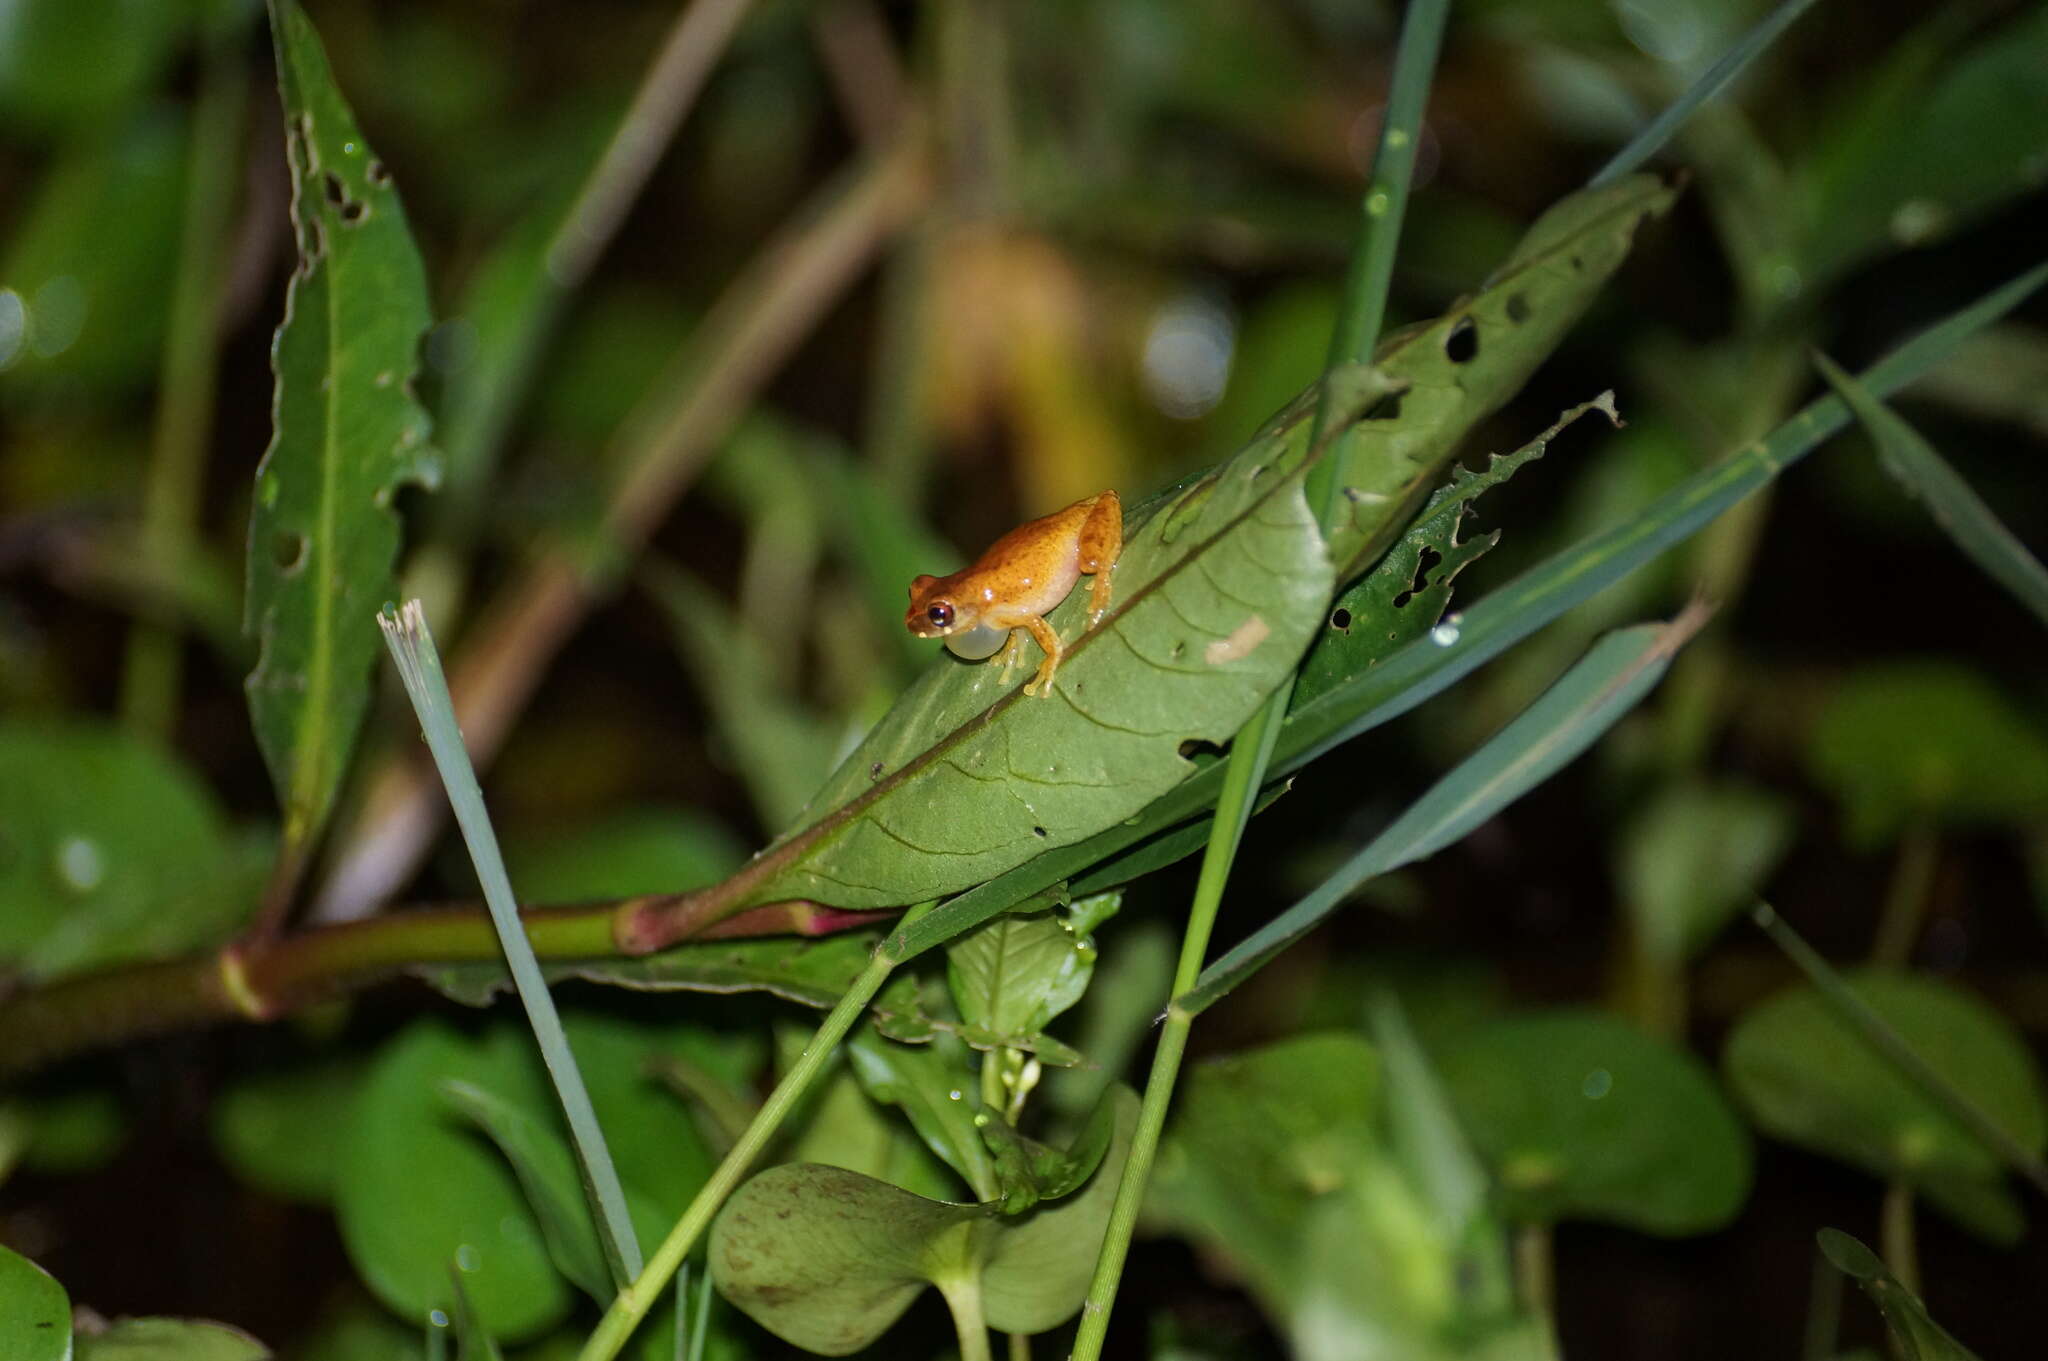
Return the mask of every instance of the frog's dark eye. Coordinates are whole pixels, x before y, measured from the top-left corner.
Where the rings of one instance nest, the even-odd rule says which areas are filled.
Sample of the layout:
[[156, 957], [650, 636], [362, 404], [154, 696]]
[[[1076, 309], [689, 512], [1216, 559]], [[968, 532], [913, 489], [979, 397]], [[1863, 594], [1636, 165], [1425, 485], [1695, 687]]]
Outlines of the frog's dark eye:
[[941, 627], [951, 626], [954, 616], [954, 611], [951, 605], [942, 602], [933, 604], [927, 611], [927, 617], [934, 626]]

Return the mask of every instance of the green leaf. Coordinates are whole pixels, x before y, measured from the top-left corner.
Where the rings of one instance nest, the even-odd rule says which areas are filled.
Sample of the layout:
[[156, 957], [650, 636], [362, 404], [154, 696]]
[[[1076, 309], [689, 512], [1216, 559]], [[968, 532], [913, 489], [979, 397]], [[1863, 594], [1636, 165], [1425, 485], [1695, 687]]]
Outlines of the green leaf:
[[1817, 1234], [1818, 1245], [1831, 1264], [1856, 1281], [1883, 1313], [1897, 1356], [1903, 1361], [1976, 1361], [1976, 1357], [1931, 1319], [1921, 1301], [1907, 1289], [1866, 1245], [1840, 1230], [1825, 1228]]
[[[929, 1199], [957, 1198], [964, 1183], [901, 1119], [869, 1097], [850, 1068], [843, 1048], [834, 1065], [784, 1128], [794, 1135], [778, 1151], [789, 1162], [829, 1164], [895, 1185]], [[785, 1072], [812, 1036], [810, 1027], [788, 1027], [777, 1034]]]
[[1813, 730], [1807, 760], [1814, 775], [1843, 805], [1849, 838], [1863, 847], [1884, 844], [1917, 818], [1953, 825], [2035, 825], [2048, 807], [2048, 733], [1978, 674], [1953, 662], [1929, 659], [1869, 665], [1852, 673], [1839, 685]]
[[333, 1197], [337, 1168], [357, 1092], [363, 1078], [363, 1064], [352, 1058], [339, 1058], [240, 1079], [214, 1101], [211, 1122], [214, 1143], [223, 1160], [251, 1184], [285, 1198], [323, 1205]]
[[2048, 624], [2048, 571], [2006, 527], [1992, 510], [1917, 432], [1823, 354], [1814, 358], [1829, 383], [1850, 407], [1871, 436], [1887, 469], [1914, 495], [1925, 501], [1934, 519], [1965, 554], [2039, 618]]
[[[1809, 985], [1784, 991], [1744, 1015], [1730, 1037], [1723, 1060], [1730, 1086], [1760, 1129], [1775, 1137], [1868, 1170], [1884, 1180], [1903, 1180], [1926, 1192], [1935, 1204], [1994, 1237], [2006, 1226], [2018, 1229], [2003, 1188], [2003, 1160], [1951, 1113], [1880, 1055]], [[2001, 1016], [1973, 996], [1931, 978], [1866, 969], [1845, 976], [1849, 986], [1908, 1046], [2026, 1150], [2037, 1155], [2048, 1143], [2048, 1109], [2044, 1109], [2039, 1076], [2024, 1041]]]
[[[866, 964], [881, 933], [877, 931], [851, 931], [814, 940], [787, 938], [692, 943], [638, 958], [556, 963], [543, 962], [543, 975], [551, 982], [574, 978], [635, 991], [687, 991], [720, 994], [763, 992], [821, 1010], [831, 1008]], [[444, 995], [466, 1005], [485, 1006], [512, 986], [502, 964], [423, 966], [411, 971]]]
[[1434, 491], [1420, 513], [1377, 566], [1337, 598], [1325, 629], [1304, 659], [1293, 703], [1305, 704], [1364, 673], [1401, 646], [1427, 634], [1441, 620], [1458, 573], [1498, 542], [1498, 531], [1465, 541], [1458, 535], [1472, 502], [1487, 490], [1509, 479], [1523, 464], [1542, 457], [1555, 437], [1585, 414], [1597, 409], [1618, 425], [1612, 392], [1570, 409], [1540, 435], [1507, 455], [1491, 455], [1481, 473], [1454, 464], [1450, 482]]
[[1106, 1109], [1111, 1135], [1106, 1149], [1081, 1188], [1021, 1215], [992, 1221], [985, 1229], [987, 1248], [981, 1267], [983, 1306], [989, 1325], [1002, 1332], [1031, 1334], [1049, 1330], [1074, 1315], [1085, 1299], [1128, 1156], [1139, 1113], [1139, 1096], [1119, 1081], [1108, 1087], [1069, 1154], [1073, 1167], [1087, 1166], [1083, 1142], [1098, 1137]]
[[[577, 1162], [564, 1138], [519, 1107], [473, 1084], [451, 1080], [441, 1085], [450, 1106], [488, 1135], [513, 1167], [546, 1240], [551, 1258], [564, 1276], [601, 1304], [607, 1304], [627, 1282], [617, 1262], [610, 1262], [593, 1221]], [[658, 1242], [670, 1222], [661, 1212], [628, 1189], [628, 1204], [637, 1237], [646, 1242]]]
[[300, 256], [272, 354], [276, 379], [274, 436], [257, 471], [250, 526], [245, 627], [260, 639], [259, 661], [245, 683], [256, 733], [284, 810], [287, 855], [301, 854], [325, 823], [367, 707], [372, 666], [381, 648], [373, 613], [398, 592], [392, 571], [400, 536], [392, 499], [407, 483], [432, 487], [439, 473], [427, 440], [429, 420], [411, 391], [419, 342], [430, 321], [424, 271], [389, 173], [365, 141], [332, 78], [319, 39], [295, 0], [272, 0], [273, 27], [293, 184], [292, 208]]
[[1514, 721], [1416, 800], [1398, 819], [1314, 891], [1211, 964], [1177, 1004], [1195, 1014], [1215, 1002], [1340, 907], [1362, 881], [1439, 852], [1572, 761], [1650, 691], [1678, 651], [1704, 621], [1704, 614], [1693, 610], [1665, 625], [1642, 625], [1609, 634]]
[[1081, 1306], [1138, 1115], [1136, 1094], [1120, 1086], [1105, 1104], [1113, 1113], [1115, 1139], [1081, 1192], [1015, 1219], [997, 1217], [991, 1207], [935, 1201], [844, 1169], [816, 1164], [789, 1164], [769, 1169], [744, 1184], [723, 1207], [710, 1236], [710, 1267], [721, 1294], [769, 1331], [814, 1353], [844, 1356], [879, 1338], [929, 1284], [972, 1289], [977, 1277], [987, 1324], [1004, 1332], [1035, 1333], [1055, 1327]]
[[71, 1303], [61, 1284], [28, 1259], [0, 1245], [0, 1355], [11, 1361], [65, 1361], [72, 1355]]
[[1722, 1226], [1741, 1208], [1750, 1187], [1752, 1156], [1748, 1135], [1704, 1068], [1693, 1058], [1611, 1017], [1592, 1012], [1564, 1011], [1511, 1017], [1480, 1028], [1444, 1057], [1442, 1072], [1467, 1130], [1496, 1175], [1508, 1215], [1522, 1222], [1548, 1225], [1567, 1219], [1592, 1219], [1668, 1236], [1693, 1236]]
[[1244, 1053], [1190, 1066], [1147, 1196], [1147, 1213], [1196, 1237], [1243, 1269], [1256, 1294], [1272, 1308], [1292, 1299], [1302, 1216], [1317, 1197], [1343, 1184], [1371, 1136], [1381, 1069], [1375, 1049], [1357, 1034], [1332, 1032], [1300, 1036]]
[[253, 902], [218, 806], [192, 773], [162, 752], [106, 724], [36, 720], [0, 722], [0, 838], [8, 849], [0, 864], [0, 966], [43, 980], [118, 963], [164, 958], [221, 940], [244, 918]]
[[225, 1324], [174, 1318], [136, 1318], [119, 1321], [100, 1333], [79, 1335], [76, 1354], [79, 1361], [266, 1361], [272, 1354], [269, 1348], [244, 1333]]
[[736, 869], [745, 859], [745, 850], [733, 834], [692, 807], [653, 805], [620, 809], [581, 823], [510, 838], [504, 849], [507, 870], [523, 904], [573, 904], [688, 889], [711, 883]]
[[[688, 1024], [638, 1022], [605, 1012], [569, 1011], [563, 1014], [564, 1029], [605, 1132], [607, 1144], [623, 1183], [671, 1221], [680, 1216], [709, 1175], [716, 1161], [688, 1110], [654, 1077], [653, 1064], [660, 1055], [680, 1052], [735, 1079], [736, 1055], [711, 1032]], [[638, 1236], [650, 1248], [668, 1230], [665, 1222], [651, 1238], [643, 1225]]]
[[[1808, 290], [1815, 290], [1874, 253], [1937, 241], [2000, 203], [2037, 187], [2048, 163], [2039, 130], [2048, 120], [2048, 12], [2022, 11], [1932, 71], [1916, 52], [1903, 77], [1872, 88], [1869, 99], [1850, 109], [1815, 147], [1794, 208], [1806, 227], [1803, 261]], [[1927, 27], [1944, 40], [1958, 29], [1949, 15], [1936, 12]]]
[[1005, 1216], [1018, 1216], [1038, 1204], [1068, 1197], [1090, 1178], [1111, 1145], [1113, 1116], [1111, 1102], [1101, 1101], [1068, 1150], [1055, 1149], [1023, 1136], [993, 1112], [985, 1113], [980, 1130], [995, 1160], [997, 1183], [1002, 1192], [997, 1205]]
[[446, 1270], [451, 1260], [466, 1269], [465, 1283], [486, 1327], [509, 1342], [537, 1335], [566, 1315], [569, 1297], [513, 1172], [448, 1109], [440, 1085], [451, 1080], [472, 1082], [533, 1113], [549, 1108], [526, 1035], [506, 1025], [479, 1042], [464, 1040], [439, 1023], [424, 1020], [407, 1028], [377, 1056], [360, 1093], [337, 1167], [336, 1212], [344, 1244], [366, 1286], [394, 1312], [416, 1319], [453, 1305]]
[[1711, 785], [1686, 780], [1661, 790], [1629, 821], [1615, 847], [1615, 877], [1642, 949], [1656, 959], [1678, 963], [1697, 953], [1749, 902], [1792, 844], [1797, 815], [1790, 802], [1760, 788], [1736, 784]]
[[1000, 1189], [993, 1159], [981, 1136], [980, 1121], [984, 1114], [976, 1075], [967, 1062], [965, 1046], [953, 1035], [937, 1033], [928, 1044], [903, 1044], [863, 1029], [847, 1045], [848, 1060], [863, 1089], [874, 1101], [900, 1107], [928, 1148], [957, 1172], [980, 1200], [992, 1199]]
[[[948, 948], [948, 985], [962, 1022], [1005, 1035], [1032, 1037], [1081, 998], [1089, 985], [1097, 953], [1089, 923], [1076, 921], [1086, 909], [1078, 902], [1073, 909], [1005, 915], [957, 939]], [[1109, 894], [1100, 897], [1114, 911], [1121, 895]]]
[[[64, 385], [86, 387], [88, 396], [125, 393], [145, 384], [155, 370], [163, 340], [175, 267], [188, 126], [175, 112], [154, 111], [116, 125], [73, 146], [38, 182], [0, 267], [0, 278], [20, 306], [21, 342], [0, 364], [7, 389], [29, 387], [61, 397]], [[128, 5], [71, 6], [60, 0], [30, 6], [31, 13], [59, 9], [110, 14]], [[130, 40], [145, 42], [146, 23], [113, 42], [107, 52], [127, 50]], [[0, 64], [16, 49], [11, 33], [0, 44]], [[97, 68], [110, 58], [103, 52], [89, 63]]]

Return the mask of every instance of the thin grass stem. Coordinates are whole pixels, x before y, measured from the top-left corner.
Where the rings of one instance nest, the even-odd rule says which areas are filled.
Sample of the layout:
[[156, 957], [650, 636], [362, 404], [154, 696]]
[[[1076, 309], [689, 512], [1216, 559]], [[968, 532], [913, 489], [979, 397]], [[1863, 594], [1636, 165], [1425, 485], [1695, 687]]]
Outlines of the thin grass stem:
[[379, 613], [378, 621], [419, 719], [474, 864], [511, 975], [568, 1124], [606, 1257], [622, 1284], [641, 1272], [641, 1254], [628, 1213], [624, 1192], [583, 1081], [531, 943], [527, 939], [502, 855], [457, 723], [440, 661], [418, 600]]

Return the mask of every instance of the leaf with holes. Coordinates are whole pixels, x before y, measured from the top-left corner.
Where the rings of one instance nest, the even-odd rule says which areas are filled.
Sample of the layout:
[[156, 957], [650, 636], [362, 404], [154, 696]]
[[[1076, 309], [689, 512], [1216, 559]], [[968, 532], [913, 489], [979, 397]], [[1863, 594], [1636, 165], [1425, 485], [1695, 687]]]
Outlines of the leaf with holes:
[[391, 500], [404, 484], [433, 485], [438, 475], [425, 412], [411, 393], [418, 343], [430, 320], [424, 270], [389, 175], [368, 147], [332, 78], [318, 37], [294, 0], [273, 0], [272, 18], [293, 188], [292, 209], [299, 255], [273, 351], [275, 385], [273, 438], [258, 469], [250, 526], [245, 627], [259, 639], [260, 657], [246, 684], [255, 731], [285, 812], [286, 857], [300, 856], [326, 820], [367, 705], [372, 664], [381, 649], [373, 612], [397, 592], [392, 570], [400, 535]]
[[[1193, 773], [1189, 743], [1224, 742], [1293, 668], [1324, 617], [1334, 579], [1360, 573], [1401, 533], [1472, 426], [1508, 399], [1559, 341], [1625, 256], [1638, 223], [1668, 207], [1672, 193], [1649, 176], [1568, 198], [1544, 215], [1486, 288], [1436, 320], [1387, 339], [1369, 375], [1338, 374], [1370, 404], [1347, 411], [1325, 450], [1309, 449], [1313, 390], [1280, 414], [1236, 458], [1129, 511], [1109, 617], [1087, 631], [1080, 592], [1048, 617], [1069, 646], [1051, 697], [1029, 700], [1001, 681], [1000, 667], [939, 658], [828, 780], [790, 831], [731, 881], [673, 903], [646, 903], [622, 920], [621, 939], [640, 947], [660, 944], [755, 903], [801, 897], [845, 907], [892, 907], [954, 893], [1124, 820]], [[1299, 488], [1312, 455], [1334, 457], [1350, 509], [1325, 550]]]

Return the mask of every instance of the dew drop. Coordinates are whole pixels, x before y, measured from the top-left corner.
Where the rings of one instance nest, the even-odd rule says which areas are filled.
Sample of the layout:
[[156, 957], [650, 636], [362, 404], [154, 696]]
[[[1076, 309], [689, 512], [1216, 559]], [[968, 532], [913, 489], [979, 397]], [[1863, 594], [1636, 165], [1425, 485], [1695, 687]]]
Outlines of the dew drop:
[[1390, 206], [1389, 195], [1384, 191], [1376, 191], [1369, 196], [1365, 205], [1366, 212], [1372, 217], [1384, 217], [1389, 210]]
[[1448, 647], [1458, 643], [1460, 636], [1460, 629], [1455, 619], [1447, 619], [1431, 629], [1430, 638], [1435, 644], [1442, 647]]
[[963, 1095], [959, 1089], [954, 1089], [949, 1092], [949, 1099], [955, 1101], [961, 1100]]
[[1582, 1095], [1591, 1100], [1600, 1100], [1611, 1092], [1613, 1085], [1612, 1073], [1604, 1068], [1596, 1068], [1587, 1073], [1582, 1084]]
[[428, 1314], [429, 1325], [436, 1328], [445, 1328], [450, 1326], [449, 1316], [443, 1311], [439, 1309], [431, 1309]]

